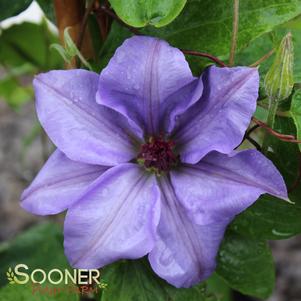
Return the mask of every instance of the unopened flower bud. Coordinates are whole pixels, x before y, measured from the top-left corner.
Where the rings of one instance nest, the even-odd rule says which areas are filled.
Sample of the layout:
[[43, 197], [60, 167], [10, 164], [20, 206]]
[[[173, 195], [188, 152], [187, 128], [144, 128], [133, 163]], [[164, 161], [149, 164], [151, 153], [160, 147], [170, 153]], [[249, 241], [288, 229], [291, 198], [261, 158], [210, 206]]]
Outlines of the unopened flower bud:
[[289, 32], [282, 40], [278, 49], [276, 55], [275, 59], [271, 67], [266, 75], [264, 82], [265, 91], [270, 100], [275, 101], [281, 101], [287, 98], [291, 93], [293, 86], [294, 82], [293, 77], [293, 59], [294, 53], [293, 49], [292, 36]]

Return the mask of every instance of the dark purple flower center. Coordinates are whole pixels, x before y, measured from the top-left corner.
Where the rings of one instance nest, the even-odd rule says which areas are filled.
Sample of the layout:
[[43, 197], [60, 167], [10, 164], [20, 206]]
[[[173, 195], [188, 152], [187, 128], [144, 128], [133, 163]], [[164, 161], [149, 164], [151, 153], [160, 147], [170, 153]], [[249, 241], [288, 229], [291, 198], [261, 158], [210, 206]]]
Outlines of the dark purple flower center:
[[171, 168], [176, 166], [179, 161], [179, 155], [174, 154], [174, 142], [171, 140], [165, 140], [162, 135], [158, 137], [150, 137], [147, 143], [141, 145], [140, 151], [137, 157], [137, 162], [142, 165], [148, 170], [156, 172], [157, 174], [161, 174], [163, 172], [168, 172]]

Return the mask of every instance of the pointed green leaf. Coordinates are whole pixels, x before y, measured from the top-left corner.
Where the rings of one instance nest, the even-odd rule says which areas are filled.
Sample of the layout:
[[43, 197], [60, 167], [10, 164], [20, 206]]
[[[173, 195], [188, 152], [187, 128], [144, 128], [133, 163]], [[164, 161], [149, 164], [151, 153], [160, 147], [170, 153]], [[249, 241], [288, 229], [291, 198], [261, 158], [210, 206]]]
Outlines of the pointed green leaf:
[[[210, 53], [217, 56], [227, 56], [229, 53], [232, 28], [232, 1], [228, 0], [217, 0], [213, 2], [210, 0], [191, 0], [187, 2], [181, 14], [169, 25], [159, 29], [153, 29], [151, 28], [143, 30], [144, 33], [161, 37], [165, 39], [175, 46], [181, 48], [201, 51]], [[270, 32], [274, 27], [287, 21], [293, 18], [301, 13], [301, 0], [265, 0], [259, 1], [245, 0], [240, 2], [238, 42], [238, 49], [244, 48], [254, 39], [267, 32]]]

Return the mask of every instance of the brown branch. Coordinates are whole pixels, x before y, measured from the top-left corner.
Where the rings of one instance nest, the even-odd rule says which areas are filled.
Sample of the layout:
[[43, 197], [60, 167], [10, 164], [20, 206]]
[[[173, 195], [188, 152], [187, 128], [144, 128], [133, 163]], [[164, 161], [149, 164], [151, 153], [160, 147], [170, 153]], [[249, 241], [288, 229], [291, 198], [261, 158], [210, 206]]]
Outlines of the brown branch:
[[76, 43], [78, 49], [81, 51], [83, 41], [86, 30], [86, 28], [89, 16], [92, 11], [96, 0], [91, 0], [90, 4], [88, 6], [85, 11], [80, 27]]
[[239, 23], [239, 0], [234, 0], [233, 9], [233, 16], [232, 31], [231, 44], [229, 62], [229, 66], [233, 66], [234, 64], [235, 55], [237, 44], [238, 29]]
[[223, 67], [227, 67], [227, 65], [222, 61], [216, 57], [210, 54], [202, 52], [195, 51], [191, 50], [187, 50], [181, 49], [181, 50], [184, 54], [196, 56], [208, 58], [209, 59], [221, 66]]
[[275, 50], [276, 49], [273, 49], [271, 50], [262, 57], [252, 64], [251, 63], [250, 67], [256, 67], [266, 60], [272, 55], [274, 54]]
[[279, 139], [286, 142], [297, 143], [301, 143], [301, 140], [298, 140], [294, 137], [296, 136], [290, 135], [282, 134], [276, 131], [271, 128], [265, 123], [261, 121], [254, 117], [252, 117], [252, 121], [254, 122], [258, 125], [263, 128], [269, 133]]
[[[82, 22], [85, 12], [85, 8], [84, 1], [80, 0], [54, 0], [54, 5], [59, 35], [61, 42], [64, 46], [64, 31], [66, 27], [70, 27], [69, 33], [75, 44], [78, 39]], [[91, 38], [88, 31], [86, 31], [83, 38], [83, 42], [82, 53], [85, 58], [89, 59], [94, 56]], [[77, 68], [75, 58], [70, 64], [66, 65], [67, 69]]]
[[[100, 4], [97, 0], [97, 2], [95, 2], [94, 10], [94, 14], [96, 18], [100, 32], [100, 34], [103, 42], [104, 41], [105, 41], [108, 35], [111, 22], [110, 23], [111, 20], [109, 16], [104, 11], [100, 9]], [[108, 0], [105, 0], [103, 5], [106, 7], [110, 7], [109, 6]]]

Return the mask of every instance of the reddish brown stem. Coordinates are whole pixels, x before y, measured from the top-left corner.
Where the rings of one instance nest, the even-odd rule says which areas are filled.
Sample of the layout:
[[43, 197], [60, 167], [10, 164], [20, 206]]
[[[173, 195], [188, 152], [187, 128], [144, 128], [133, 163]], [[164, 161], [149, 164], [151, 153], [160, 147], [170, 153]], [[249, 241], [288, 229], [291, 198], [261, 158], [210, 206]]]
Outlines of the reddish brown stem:
[[203, 57], [205, 57], [211, 60], [219, 65], [223, 67], [227, 67], [227, 65], [222, 61], [216, 57], [210, 54], [202, 52], [195, 51], [191, 50], [187, 50], [181, 49], [181, 50], [184, 54], [196, 56]]
[[294, 137], [296, 136], [290, 135], [282, 134], [276, 131], [271, 128], [265, 123], [261, 121], [254, 117], [252, 117], [252, 121], [259, 125], [259, 126], [263, 128], [272, 135], [283, 141], [287, 142], [296, 143], [301, 143], [301, 140], [298, 140]]

